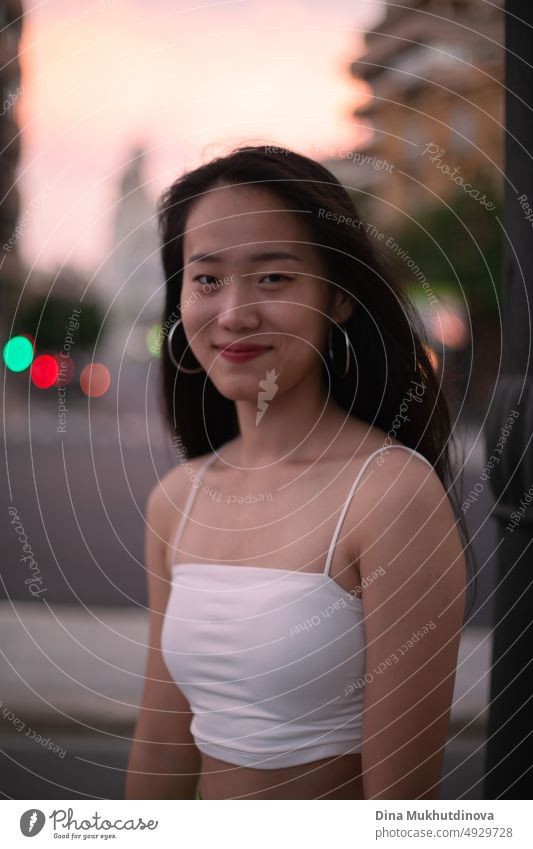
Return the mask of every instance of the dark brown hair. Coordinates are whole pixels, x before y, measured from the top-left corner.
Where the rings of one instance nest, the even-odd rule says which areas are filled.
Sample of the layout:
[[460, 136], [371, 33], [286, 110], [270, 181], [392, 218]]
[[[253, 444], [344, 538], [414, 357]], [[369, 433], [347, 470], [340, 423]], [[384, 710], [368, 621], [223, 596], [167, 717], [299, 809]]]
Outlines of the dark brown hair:
[[[462, 511], [453, 489], [454, 482], [450, 459], [452, 431], [448, 402], [430, 360], [428, 341], [417, 311], [365, 230], [352, 198], [332, 173], [316, 161], [290, 150], [246, 145], [182, 175], [161, 195], [157, 208], [166, 291], [162, 328], [165, 337], [176, 318], [180, 317], [180, 300], [184, 267], [183, 242], [187, 219], [193, 204], [217, 184], [261, 186], [276, 194], [294, 210], [302, 210], [314, 245], [322, 254], [330, 283], [351, 294], [354, 300], [354, 312], [345, 325], [351, 347], [351, 368], [343, 379], [331, 367], [326, 374], [334, 398], [348, 413], [390, 434], [427, 457], [447, 491], [458, 519], [467, 558], [472, 555]], [[179, 440], [188, 460], [216, 449], [239, 433], [234, 401], [222, 396], [203, 370], [197, 374], [178, 373], [169, 356], [165, 338], [162, 346], [161, 397], [164, 414], [171, 435]], [[185, 366], [193, 367], [199, 363], [187, 353], [187, 341], [180, 325], [172, 338], [174, 356]], [[413, 382], [424, 389], [411, 404], [398, 429], [398, 417], [406, 398], [413, 398]], [[335, 359], [344, 364], [343, 335], [338, 329], [333, 335]], [[474, 588], [477, 574], [473, 568]]]

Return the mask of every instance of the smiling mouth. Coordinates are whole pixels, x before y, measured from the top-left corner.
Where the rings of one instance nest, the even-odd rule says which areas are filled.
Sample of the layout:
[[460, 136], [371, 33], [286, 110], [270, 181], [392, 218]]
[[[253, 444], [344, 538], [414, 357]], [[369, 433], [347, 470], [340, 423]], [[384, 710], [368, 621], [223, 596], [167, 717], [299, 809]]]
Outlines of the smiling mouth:
[[235, 364], [244, 363], [257, 358], [268, 351], [272, 350], [272, 346], [253, 346], [255, 347], [245, 346], [234, 348], [230, 346], [228, 347], [219, 347], [220, 356], [224, 359]]
[[272, 346], [253, 345], [237, 344], [231, 344], [227, 346], [215, 346], [219, 351], [226, 353], [236, 353], [234, 354], [243, 353], [241, 354], [250, 353], [254, 353], [270, 350]]

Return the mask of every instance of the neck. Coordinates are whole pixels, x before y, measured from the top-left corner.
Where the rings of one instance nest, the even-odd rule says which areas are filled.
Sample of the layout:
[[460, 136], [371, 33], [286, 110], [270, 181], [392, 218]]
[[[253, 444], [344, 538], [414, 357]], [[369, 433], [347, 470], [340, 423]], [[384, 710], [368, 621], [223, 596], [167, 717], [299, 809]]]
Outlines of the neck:
[[237, 464], [243, 468], [255, 468], [265, 465], [309, 460], [327, 451], [329, 446], [338, 436], [344, 422], [350, 419], [349, 414], [332, 398], [316, 373], [310, 373], [304, 380], [284, 393], [277, 393], [275, 381], [263, 380], [255, 402], [244, 400], [235, 401], [240, 431]]

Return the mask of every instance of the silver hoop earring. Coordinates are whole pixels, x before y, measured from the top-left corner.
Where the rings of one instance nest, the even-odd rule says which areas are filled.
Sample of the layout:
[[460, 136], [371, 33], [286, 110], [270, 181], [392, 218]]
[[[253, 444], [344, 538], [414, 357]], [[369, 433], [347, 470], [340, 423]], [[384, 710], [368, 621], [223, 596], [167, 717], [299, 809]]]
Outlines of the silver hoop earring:
[[172, 337], [174, 332], [178, 325], [182, 323], [182, 319], [178, 318], [172, 326], [168, 334], [167, 341], [167, 348], [170, 359], [175, 366], [177, 370], [189, 374], [199, 373], [203, 371], [203, 367], [191, 369], [185, 367], [176, 361], [172, 349]]
[[[349, 339], [348, 334], [345, 327], [343, 325], [341, 329], [342, 329], [344, 334], [346, 350], [346, 362], [344, 371], [342, 375], [337, 374], [338, 378], [339, 377], [345, 378], [348, 373], [350, 362], [350, 354]], [[329, 330], [328, 341], [329, 355], [332, 367], [334, 365], [334, 358], [332, 348], [332, 337], [333, 325]]]

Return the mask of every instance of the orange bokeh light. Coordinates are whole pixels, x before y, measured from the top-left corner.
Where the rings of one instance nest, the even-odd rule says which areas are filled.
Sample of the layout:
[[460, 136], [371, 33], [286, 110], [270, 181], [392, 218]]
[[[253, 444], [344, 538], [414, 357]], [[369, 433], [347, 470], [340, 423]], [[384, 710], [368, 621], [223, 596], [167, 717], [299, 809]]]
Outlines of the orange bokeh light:
[[83, 392], [90, 397], [98, 397], [103, 395], [108, 391], [111, 380], [109, 369], [101, 363], [93, 363], [85, 366], [80, 373], [80, 386]]
[[460, 315], [452, 309], [446, 308], [438, 311], [433, 317], [431, 323], [431, 333], [437, 341], [446, 346], [455, 349], [461, 349], [467, 346], [469, 339], [469, 332], [466, 323]]

